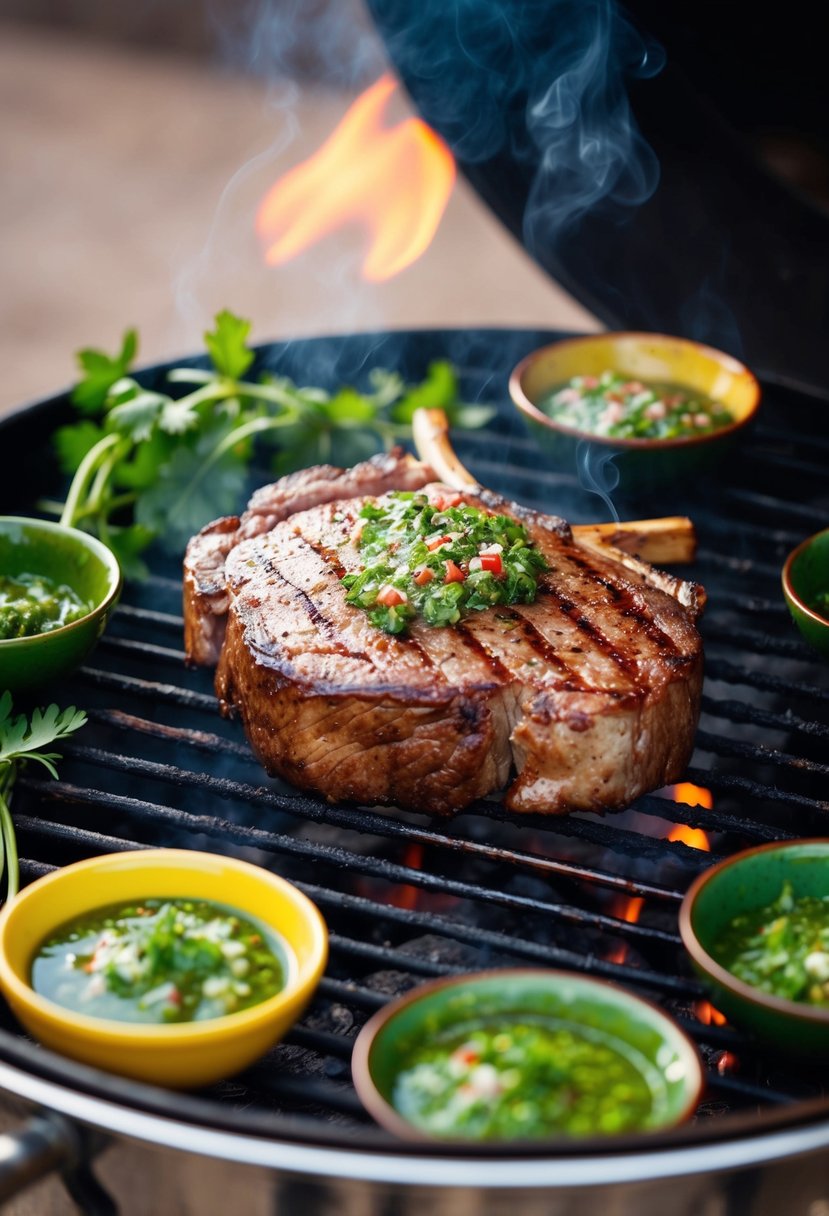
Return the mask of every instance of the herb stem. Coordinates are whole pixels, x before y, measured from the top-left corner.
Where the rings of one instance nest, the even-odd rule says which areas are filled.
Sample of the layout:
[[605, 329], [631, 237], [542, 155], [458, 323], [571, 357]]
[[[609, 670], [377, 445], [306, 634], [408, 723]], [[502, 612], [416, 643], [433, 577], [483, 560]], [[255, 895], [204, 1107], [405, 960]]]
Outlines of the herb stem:
[[118, 435], [112, 434], [104, 437], [88, 451], [80, 464], [73, 478], [60, 519], [61, 526], [73, 526], [80, 504], [90, 482], [95, 475], [99, 463], [106, 453], [121, 443]]
[[13, 783], [15, 766], [7, 763], [4, 767], [0, 779], [0, 875], [2, 875], [4, 854], [7, 885], [7, 899], [12, 899], [19, 891], [19, 863], [15, 831], [7, 799]]

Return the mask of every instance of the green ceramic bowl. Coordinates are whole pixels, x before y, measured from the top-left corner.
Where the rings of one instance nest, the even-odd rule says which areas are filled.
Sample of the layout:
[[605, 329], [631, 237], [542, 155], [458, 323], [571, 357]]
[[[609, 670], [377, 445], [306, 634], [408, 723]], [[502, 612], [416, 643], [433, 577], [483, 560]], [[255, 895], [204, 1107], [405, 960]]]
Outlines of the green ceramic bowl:
[[[578, 473], [588, 488], [596, 481], [610, 492], [616, 488], [615, 477], [604, 467], [611, 459], [618, 474], [618, 490], [633, 498], [664, 486], [688, 484], [714, 466], [745, 431], [755, 415], [760, 399], [760, 386], [752, 373], [732, 356], [688, 339], [652, 333], [623, 332], [598, 334], [563, 340], [532, 352], [519, 363], [511, 375], [509, 387], [512, 400], [558, 470]], [[599, 375], [610, 369], [634, 379], [673, 384], [700, 391], [726, 406], [735, 418], [733, 423], [710, 434], [666, 439], [620, 439], [596, 436], [555, 422], [538, 406], [548, 393], [578, 375]]]
[[816, 594], [822, 591], [829, 594], [829, 529], [825, 529], [804, 541], [792, 551], [785, 563], [782, 574], [783, 593], [793, 619], [804, 638], [816, 649], [829, 658], [829, 613], [823, 615], [813, 606]]
[[737, 1025], [754, 1032], [757, 1037], [784, 1050], [799, 1052], [825, 1052], [829, 1047], [829, 1008], [806, 1005], [770, 995], [736, 978], [718, 962], [718, 943], [725, 927], [739, 914], [765, 907], [778, 898], [786, 881], [791, 883], [794, 897], [829, 895], [829, 840], [811, 839], [761, 846], [738, 854], [709, 869], [692, 884], [680, 910], [680, 933], [694, 967], [711, 993], [713, 1004]]
[[[435, 1138], [406, 1120], [393, 1106], [392, 1097], [397, 1077], [414, 1050], [441, 1033], [467, 1023], [495, 1026], [528, 1017], [568, 1023], [575, 1028], [593, 1028], [630, 1058], [641, 1060], [643, 1075], [649, 1072], [654, 1094], [654, 1107], [642, 1133], [673, 1126], [688, 1118], [697, 1107], [703, 1084], [702, 1070], [695, 1047], [678, 1026], [657, 1007], [612, 984], [575, 973], [544, 969], [505, 969], [461, 976], [422, 985], [375, 1014], [360, 1032], [353, 1051], [352, 1070], [358, 1096], [377, 1122], [401, 1138], [421, 1142]], [[573, 1144], [561, 1134], [551, 1133], [550, 1140]], [[608, 1140], [598, 1134], [589, 1140]]]
[[120, 593], [122, 578], [117, 560], [104, 544], [84, 532], [55, 523], [32, 518], [0, 516], [0, 575], [16, 575], [26, 572], [45, 576], [59, 584], [67, 584], [84, 600], [95, 605], [86, 616], [52, 631], [27, 637], [0, 640], [0, 691], [7, 689], [14, 693], [36, 688], [68, 672], [84, 659], [103, 631]]

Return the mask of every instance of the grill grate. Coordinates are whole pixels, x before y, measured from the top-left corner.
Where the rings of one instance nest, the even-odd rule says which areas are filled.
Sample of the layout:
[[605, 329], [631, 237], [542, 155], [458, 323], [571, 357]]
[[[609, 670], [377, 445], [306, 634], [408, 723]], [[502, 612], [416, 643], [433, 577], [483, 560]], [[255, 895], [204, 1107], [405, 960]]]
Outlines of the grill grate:
[[[98, 1075], [28, 1047], [5, 1009], [0, 1017], [0, 1052], [51, 1078], [154, 1109], [221, 1125], [244, 1118], [256, 1131], [322, 1140], [334, 1133], [381, 1148], [389, 1142], [363, 1112], [351, 1088], [348, 1063], [355, 1033], [368, 1014], [419, 980], [486, 966], [533, 963], [585, 970], [632, 987], [662, 1003], [698, 1041], [708, 1068], [709, 1090], [696, 1129], [761, 1112], [797, 1117], [807, 1101], [823, 1098], [823, 1082], [812, 1066], [800, 1073], [759, 1052], [732, 1027], [701, 1022], [703, 993], [685, 963], [676, 926], [677, 907], [691, 879], [714, 859], [760, 841], [825, 833], [829, 681], [790, 623], [779, 593], [779, 571], [787, 551], [829, 514], [822, 443], [811, 442], [809, 401], [779, 386], [766, 385], [765, 420], [716, 486], [695, 499], [648, 504], [652, 514], [688, 512], [701, 534], [698, 560], [689, 573], [708, 588], [709, 606], [703, 626], [707, 657], [702, 718], [688, 781], [711, 792], [714, 806], [688, 805], [667, 795], [646, 795], [620, 816], [511, 817], [497, 799], [481, 801], [452, 821], [328, 804], [268, 779], [253, 760], [239, 726], [220, 719], [208, 672], [186, 670], [180, 645], [180, 585], [175, 564], [160, 558], [148, 582], [127, 588], [108, 632], [87, 667], [49, 697], [87, 707], [91, 724], [65, 750], [59, 783], [26, 776], [19, 784], [14, 807], [25, 881], [62, 864], [102, 852], [162, 845], [229, 851], [258, 861], [292, 878], [321, 908], [332, 932], [329, 970], [304, 1021], [260, 1065], [196, 1097], [164, 1094]], [[263, 351], [268, 365], [309, 382], [348, 379], [351, 369], [391, 360], [416, 376], [433, 357], [447, 354], [465, 367], [466, 394], [493, 400], [491, 352], [498, 353], [499, 385], [517, 357], [550, 336], [507, 331], [494, 335], [423, 334], [307, 341]], [[492, 430], [459, 437], [458, 452], [484, 483], [581, 523], [604, 515], [601, 503], [580, 493], [575, 477], [546, 468], [503, 402]], [[0, 428], [0, 470], [18, 496], [2, 505], [20, 511], [32, 505], [14, 486], [9, 456], [66, 407], [58, 398]], [[711, 852], [666, 837], [680, 827], [706, 831]]]

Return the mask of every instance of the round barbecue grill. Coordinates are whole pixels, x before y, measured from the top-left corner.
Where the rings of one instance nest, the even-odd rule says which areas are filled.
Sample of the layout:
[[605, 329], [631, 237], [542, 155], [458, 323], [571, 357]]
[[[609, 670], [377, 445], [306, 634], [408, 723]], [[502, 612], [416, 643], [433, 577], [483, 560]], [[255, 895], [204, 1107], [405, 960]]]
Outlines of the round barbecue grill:
[[[128, 586], [113, 623], [86, 666], [47, 697], [86, 708], [91, 722], [64, 750], [60, 781], [42, 781], [32, 773], [19, 782], [14, 807], [25, 881], [65, 863], [103, 852], [167, 844], [246, 856], [292, 879], [319, 904], [331, 931], [331, 962], [313, 1005], [285, 1042], [241, 1076], [193, 1095], [156, 1090], [64, 1060], [27, 1040], [5, 1007], [0, 1008], [0, 1086], [6, 1125], [20, 1124], [0, 1149], [0, 1197], [52, 1164], [63, 1168], [67, 1186], [84, 1213], [225, 1212], [232, 1187], [244, 1188], [245, 1211], [331, 1213], [469, 1213], [675, 1213], [825, 1214], [829, 1207], [824, 1151], [829, 1144], [829, 1106], [820, 1062], [781, 1059], [718, 1020], [684, 960], [675, 923], [682, 893], [712, 858], [764, 841], [824, 832], [828, 676], [791, 626], [779, 590], [779, 570], [787, 551], [829, 512], [828, 441], [814, 432], [818, 401], [767, 380], [760, 424], [716, 480], [647, 504], [619, 504], [622, 516], [688, 513], [701, 537], [698, 558], [687, 574], [706, 585], [710, 601], [702, 626], [707, 658], [703, 711], [687, 787], [645, 796], [620, 815], [510, 816], [494, 798], [451, 820], [325, 803], [267, 778], [252, 758], [238, 724], [220, 719], [209, 672], [183, 666], [178, 563], [156, 554], [148, 581]], [[351, 1087], [349, 1061], [354, 1035], [370, 1012], [423, 979], [481, 968], [529, 963], [576, 969], [606, 977], [658, 1001], [696, 1038], [706, 1065], [709, 1086], [693, 1123], [668, 1134], [561, 1148], [418, 1149], [399, 1144], [370, 1122]], [[602, 502], [581, 489], [572, 471], [548, 468], [506, 400], [507, 373], [522, 355], [559, 335], [514, 330], [355, 335], [264, 346], [258, 367], [327, 387], [363, 381], [372, 366], [392, 366], [417, 379], [436, 357], [451, 358], [461, 370], [464, 399], [492, 402], [499, 411], [487, 430], [455, 435], [459, 455], [483, 482], [532, 506], [584, 523], [605, 517]], [[61, 488], [46, 438], [70, 413], [64, 395], [18, 410], [0, 425], [0, 510], [22, 513]], [[150, 385], [167, 370], [156, 366], [141, 377]]]

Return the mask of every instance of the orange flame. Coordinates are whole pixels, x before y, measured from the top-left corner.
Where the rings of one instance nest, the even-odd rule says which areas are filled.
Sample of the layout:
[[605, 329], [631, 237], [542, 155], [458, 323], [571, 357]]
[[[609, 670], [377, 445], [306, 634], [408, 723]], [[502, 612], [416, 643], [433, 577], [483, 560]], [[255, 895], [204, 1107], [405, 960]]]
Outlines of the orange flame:
[[706, 1000], [700, 1000], [694, 1004], [694, 1011], [698, 1019], [705, 1025], [714, 1025], [721, 1026], [726, 1024], [727, 1020], [719, 1011]]
[[[417, 905], [420, 892], [416, 886], [409, 884], [398, 884], [393, 889], [388, 901], [393, 905], [404, 909], [413, 910]], [[403, 863], [407, 868], [421, 870], [423, 859], [423, 847], [417, 843], [412, 843], [407, 846], [404, 854]]]
[[[711, 793], [708, 789], [685, 782], [672, 787], [671, 794], [675, 802], [691, 806], [701, 806], [707, 809], [711, 809], [713, 805], [713, 798]], [[710, 841], [706, 833], [700, 829], [690, 827], [684, 824], [675, 824], [671, 829], [667, 837], [668, 841], [679, 841], [690, 847], [703, 851], [711, 851]]]
[[428, 247], [441, 220], [455, 180], [455, 162], [443, 141], [422, 121], [412, 117], [389, 129], [381, 126], [385, 108], [397, 85], [388, 73], [354, 102], [330, 137], [312, 157], [284, 175], [265, 195], [256, 216], [256, 230], [266, 247], [265, 260], [270, 266], [282, 265], [342, 225], [353, 222], [365, 224], [371, 241], [363, 262], [362, 276], [370, 282], [386, 281], [413, 263]]
[[[629, 923], [637, 923], [644, 903], [643, 897], [620, 897], [611, 905], [610, 914]], [[607, 961], [620, 964], [624, 963], [627, 956], [627, 944], [621, 944], [608, 955]]]

